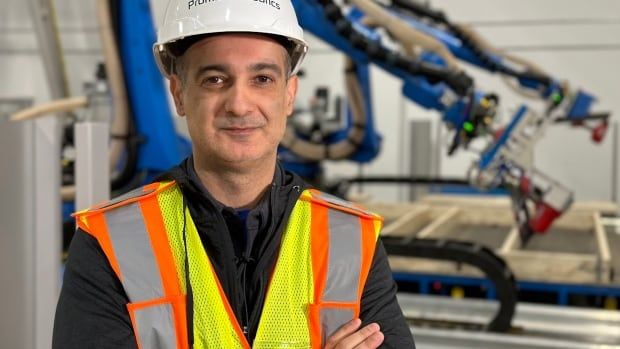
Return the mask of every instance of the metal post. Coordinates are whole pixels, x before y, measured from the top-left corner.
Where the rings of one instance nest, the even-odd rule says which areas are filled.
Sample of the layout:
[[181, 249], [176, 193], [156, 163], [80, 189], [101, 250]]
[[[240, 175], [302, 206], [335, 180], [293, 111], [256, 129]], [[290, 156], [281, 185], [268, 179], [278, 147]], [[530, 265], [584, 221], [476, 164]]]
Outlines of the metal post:
[[618, 157], [618, 122], [613, 121], [612, 126], [612, 141], [611, 164], [611, 199], [613, 202], [618, 203]]
[[31, 102], [25, 102], [16, 100], [0, 99], [0, 137], [3, 145], [0, 149], [0, 164], [4, 165], [0, 173], [0, 253], [0, 282], [2, 282], [2, 296], [0, 300], [0, 335], [2, 347], [11, 348], [34, 348], [34, 338], [32, 329], [34, 316], [34, 271], [33, 248], [35, 220], [31, 215], [34, 205], [34, 123], [30, 121], [14, 123], [5, 119], [14, 112], [29, 106]]
[[[56, 116], [35, 120], [34, 131], [34, 204], [31, 218], [34, 223], [34, 237], [31, 243], [33, 247], [33, 263], [32, 270], [27, 271], [32, 279], [31, 285], [34, 291], [33, 308], [34, 312], [30, 336], [35, 339], [33, 348], [42, 349], [51, 347], [51, 343], [54, 315], [60, 287], [61, 247], [61, 213], [60, 180], [61, 122]], [[61, 48], [51, 0], [29, 0], [28, 4], [50, 90], [50, 94], [53, 99], [67, 97], [69, 93], [63, 64]]]
[[[410, 165], [409, 174], [413, 177], [421, 177], [425, 176], [430, 177], [432, 169], [432, 162], [431, 121], [429, 120], [412, 120], [410, 123], [410, 144], [408, 148], [410, 152]], [[412, 187], [410, 189], [410, 201], [416, 201], [429, 192], [428, 187]]]
[[34, 247], [34, 271], [32, 275], [35, 295], [34, 304], [34, 327], [35, 349], [50, 348], [52, 335], [54, 315], [60, 287], [61, 248], [61, 228], [60, 165], [60, 124], [57, 118], [50, 117], [35, 121], [34, 133], [35, 171], [34, 210], [33, 214], [35, 233], [32, 243]]
[[90, 121], [76, 123], [74, 131], [76, 146], [76, 209], [83, 209], [109, 199], [110, 194], [109, 165], [108, 159], [109, 131], [109, 126], [108, 122]]
[[74, 130], [74, 136], [76, 148], [76, 209], [82, 209], [109, 199], [110, 195], [110, 174], [108, 158], [109, 158], [109, 122], [111, 100], [105, 82], [99, 81], [93, 88], [89, 95], [88, 111], [84, 119], [76, 123]]

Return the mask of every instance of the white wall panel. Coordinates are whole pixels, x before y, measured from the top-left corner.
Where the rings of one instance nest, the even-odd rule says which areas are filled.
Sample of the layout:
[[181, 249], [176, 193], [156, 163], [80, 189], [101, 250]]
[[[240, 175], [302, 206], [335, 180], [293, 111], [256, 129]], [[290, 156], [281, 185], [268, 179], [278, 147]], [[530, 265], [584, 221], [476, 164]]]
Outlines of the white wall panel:
[[431, 0], [430, 3], [434, 8], [443, 10], [451, 19], [467, 22], [503, 22], [526, 21], [549, 19], [559, 21], [564, 21], [573, 19], [590, 20], [604, 19], [609, 20], [618, 20], [620, 13], [620, 2], [613, 0], [594, 0], [588, 1], [574, 0], [449, 0]]
[[614, 24], [586, 24], [556, 25], [552, 24], [540, 25], [476, 26], [478, 32], [497, 47], [514, 51], [538, 50], [559, 48], [564, 50], [571, 49], [575, 50], [592, 48], [615, 49], [620, 49], [620, 21]]

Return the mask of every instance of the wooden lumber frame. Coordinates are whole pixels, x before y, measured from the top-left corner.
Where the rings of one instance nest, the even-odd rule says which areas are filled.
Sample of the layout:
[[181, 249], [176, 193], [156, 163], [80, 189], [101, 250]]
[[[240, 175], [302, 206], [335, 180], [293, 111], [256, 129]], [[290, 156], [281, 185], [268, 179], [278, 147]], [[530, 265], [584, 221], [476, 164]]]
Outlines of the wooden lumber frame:
[[[605, 214], [618, 214], [618, 205], [607, 202], [578, 202], [554, 223], [554, 228], [591, 233], [596, 242], [596, 252], [587, 254], [583, 253], [548, 251], [535, 251], [521, 249], [518, 231], [515, 226], [509, 199], [496, 197], [479, 197], [448, 195], [430, 195], [415, 203], [388, 204], [384, 203], [365, 203], [368, 207], [386, 218], [383, 234], [406, 238], [446, 238], [446, 234], [460, 226], [494, 227], [509, 232], [495, 252], [506, 260], [515, 273], [518, 279], [574, 283], [607, 284], [611, 282], [612, 266], [612, 258], [601, 216]], [[389, 257], [395, 271], [435, 272], [458, 273], [453, 263], [437, 262], [413, 259], [416, 262], [407, 262], [402, 258]], [[453, 237], [458, 239], [458, 234]]]

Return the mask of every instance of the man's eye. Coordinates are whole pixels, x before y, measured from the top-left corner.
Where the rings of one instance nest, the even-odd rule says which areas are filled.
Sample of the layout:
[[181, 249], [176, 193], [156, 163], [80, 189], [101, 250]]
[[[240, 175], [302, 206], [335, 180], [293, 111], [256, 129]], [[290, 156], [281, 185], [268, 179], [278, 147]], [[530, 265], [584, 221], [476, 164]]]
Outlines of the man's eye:
[[221, 84], [225, 81], [224, 80], [222, 77], [218, 76], [210, 76], [212, 77], [207, 77], [204, 79], [203, 80], [203, 85], [214, 85]]
[[267, 76], [257, 76], [255, 80], [256, 80], [257, 83], [262, 84], [266, 84], [270, 83], [274, 81], [271, 77]]

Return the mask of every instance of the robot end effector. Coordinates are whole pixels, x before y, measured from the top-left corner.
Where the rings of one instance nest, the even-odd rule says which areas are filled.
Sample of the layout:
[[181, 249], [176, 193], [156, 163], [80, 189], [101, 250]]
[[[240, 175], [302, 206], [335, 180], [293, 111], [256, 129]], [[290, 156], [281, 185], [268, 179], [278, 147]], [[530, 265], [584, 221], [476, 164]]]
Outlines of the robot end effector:
[[[525, 244], [535, 234], [542, 234], [548, 231], [552, 223], [569, 209], [573, 201], [573, 194], [570, 190], [559, 183], [537, 171], [533, 171], [530, 175], [523, 175], [514, 181], [507, 180], [505, 185], [511, 193], [513, 209], [518, 227], [522, 243]], [[533, 210], [532, 214], [529, 213]]]
[[549, 107], [545, 114], [535, 113], [523, 105], [511, 121], [481, 155], [480, 160], [473, 165], [469, 174], [470, 182], [483, 190], [498, 187], [505, 187], [511, 195], [513, 211], [517, 221], [522, 242], [525, 243], [535, 233], [546, 233], [553, 221], [560, 217], [573, 203], [573, 194], [569, 189], [538, 171], [533, 167], [532, 154], [535, 143], [544, 136], [545, 131], [554, 123], [567, 121], [579, 126], [586, 126], [586, 122], [603, 120], [600, 125], [592, 129], [592, 138], [597, 143], [601, 141], [605, 133], [609, 114], [592, 115], [588, 113], [595, 98], [580, 90], [573, 94], [551, 95]]
[[592, 105], [596, 100], [592, 95], [582, 90], [577, 90], [576, 92], [570, 93], [566, 97], [562, 97], [561, 95], [552, 96], [552, 99], [558, 99], [558, 104], [563, 98], [570, 98], [571, 102], [565, 117], [559, 117], [554, 121], [557, 123], [569, 123], [573, 126], [587, 128], [591, 133], [591, 138], [593, 142], [598, 143], [602, 142], [606, 134], [608, 127], [608, 120], [610, 116], [609, 112], [590, 113], [590, 109]]
[[535, 169], [526, 171], [521, 167], [507, 160], [497, 168], [493, 169], [482, 170], [474, 164], [468, 173], [471, 184], [483, 190], [495, 187], [504, 187], [510, 195], [512, 207], [522, 244], [525, 245], [534, 234], [543, 234], [547, 232], [554, 221], [562, 215], [571, 207], [574, 197], [573, 192], [558, 182]]

